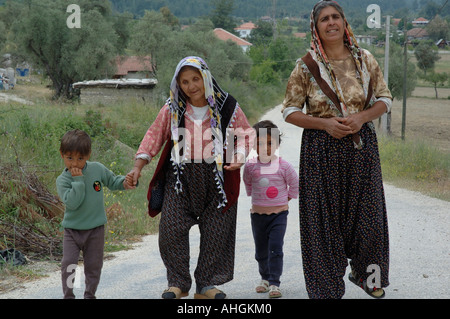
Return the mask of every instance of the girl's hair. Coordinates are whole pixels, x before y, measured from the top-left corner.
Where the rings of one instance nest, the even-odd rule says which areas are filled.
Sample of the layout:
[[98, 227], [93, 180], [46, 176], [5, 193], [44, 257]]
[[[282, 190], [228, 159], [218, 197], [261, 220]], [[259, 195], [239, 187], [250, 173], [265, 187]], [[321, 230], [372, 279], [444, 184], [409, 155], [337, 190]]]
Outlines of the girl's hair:
[[337, 2], [328, 0], [323, 0], [321, 1], [320, 1], [315, 5], [313, 9], [313, 14], [314, 24], [317, 28], [317, 23], [319, 15], [322, 10], [323, 9], [330, 6], [334, 7], [345, 21], [345, 17], [344, 12], [342, 8]]
[[69, 131], [63, 136], [61, 140], [60, 151], [63, 154], [69, 153], [76, 152], [83, 156], [89, 155], [91, 152], [91, 140], [88, 134], [84, 131], [77, 129]]
[[259, 122], [254, 125], [253, 126], [256, 132], [256, 138], [259, 138], [260, 134], [264, 136], [266, 135], [270, 135], [272, 137], [278, 137], [278, 146], [281, 142], [281, 134], [279, 129], [272, 121], [268, 120], [264, 120]]

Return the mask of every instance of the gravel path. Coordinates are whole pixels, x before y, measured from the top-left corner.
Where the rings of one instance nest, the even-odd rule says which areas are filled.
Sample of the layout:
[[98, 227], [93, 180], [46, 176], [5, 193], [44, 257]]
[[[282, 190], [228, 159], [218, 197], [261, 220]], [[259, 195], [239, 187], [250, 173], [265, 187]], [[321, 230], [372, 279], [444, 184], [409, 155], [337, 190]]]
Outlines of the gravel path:
[[[421, 194], [398, 188], [385, 184], [385, 189], [388, 213], [390, 238], [390, 286], [386, 288], [386, 298], [415, 298], [419, 299], [438, 298], [450, 298], [450, 203], [425, 196]], [[159, 299], [166, 286], [166, 271], [159, 255], [157, 235], [146, 236], [131, 250], [114, 253], [115, 258], [105, 261], [100, 284], [97, 293], [97, 298], [108, 299], [112, 298], [129, 299]], [[256, 261], [254, 259], [254, 246], [249, 218], [250, 200], [246, 195], [242, 184], [238, 213], [237, 242], [234, 280], [220, 287], [227, 293], [229, 299], [266, 299], [268, 294], [258, 294], [253, 291], [259, 280]], [[284, 299], [307, 299], [302, 268], [300, 244], [298, 208], [298, 199], [290, 202], [290, 210], [284, 248], [284, 270], [281, 279], [281, 287]], [[40, 280], [24, 284], [23, 287], [0, 295], [0, 299], [11, 298], [43, 298], [58, 299], [62, 297], [60, 278], [60, 272], [57, 271]], [[283, 122], [279, 106], [269, 112], [264, 117], [273, 121], [279, 126], [284, 135], [279, 154], [298, 169], [301, 129]], [[372, 299], [359, 288], [349, 282], [346, 275], [346, 292], [344, 299]], [[199, 240], [198, 227], [191, 229], [191, 274], [193, 272], [198, 254]], [[83, 278], [75, 292], [78, 298], [82, 297], [84, 289]], [[188, 298], [193, 298], [194, 286]]]

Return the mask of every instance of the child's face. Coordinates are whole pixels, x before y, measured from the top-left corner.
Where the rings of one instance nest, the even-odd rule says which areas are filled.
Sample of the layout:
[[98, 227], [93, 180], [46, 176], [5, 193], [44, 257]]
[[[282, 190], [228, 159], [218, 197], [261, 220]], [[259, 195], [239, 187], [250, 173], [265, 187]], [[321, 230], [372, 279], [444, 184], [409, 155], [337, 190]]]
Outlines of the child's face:
[[269, 134], [265, 135], [260, 135], [257, 139], [256, 147], [257, 147], [256, 151], [257, 151], [259, 157], [262, 161], [265, 159], [269, 160], [275, 155], [275, 151], [276, 151], [278, 147], [278, 143], [276, 138], [273, 137]]
[[72, 170], [73, 168], [77, 168], [81, 170], [83, 169], [90, 157], [90, 154], [86, 155], [81, 155], [80, 153], [76, 152], [66, 152], [68, 153], [61, 154], [61, 156], [67, 169]]

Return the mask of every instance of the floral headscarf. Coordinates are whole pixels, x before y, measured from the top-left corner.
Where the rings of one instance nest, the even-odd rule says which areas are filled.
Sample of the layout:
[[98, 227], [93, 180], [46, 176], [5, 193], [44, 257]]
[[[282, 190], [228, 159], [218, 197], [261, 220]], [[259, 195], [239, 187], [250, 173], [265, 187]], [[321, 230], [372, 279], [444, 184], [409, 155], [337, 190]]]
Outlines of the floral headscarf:
[[[337, 95], [341, 104], [342, 114], [343, 118], [349, 116], [343, 97], [342, 89], [324, 49], [314, 22], [314, 17], [318, 8], [324, 8], [328, 6], [340, 7], [339, 11], [343, 13], [342, 9], [336, 1], [326, 0], [320, 0], [314, 7], [310, 15], [311, 37], [311, 49], [314, 53], [316, 61], [323, 64], [330, 80], [333, 88]], [[352, 30], [345, 16], [342, 14], [345, 28], [344, 33], [344, 44], [350, 51], [355, 63], [357, 74], [362, 80], [365, 96], [367, 96], [370, 77], [367, 67], [362, 58], [362, 54]]]
[[223, 138], [220, 112], [226, 101], [228, 94], [221, 89], [211, 74], [205, 61], [198, 57], [190, 56], [182, 59], [178, 64], [170, 86], [170, 97], [168, 101], [171, 117], [171, 133], [174, 146], [174, 150], [172, 153], [171, 159], [177, 178], [175, 188], [178, 193], [182, 191], [182, 185], [179, 177], [183, 170], [183, 166], [186, 162], [186, 155], [180, 158], [178, 138], [179, 139], [178, 129], [181, 123], [182, 118], [186, 110], [186, 98], [177, 81], [178, 76], [181, 69], [186, 66], [192, 66], [199, 70], [203, 78], [205, 91], [205, 98], [208, 102], [212, 137], [214, 145], [213, 152], [216, 167], [214, 171], [216, 176], [216, 184], [219, 191], [222, 195], [222, 199], [219, 204], [218, 208], [226, 206], [227, 201], [224, 189], [223, 159], [227, 141]]

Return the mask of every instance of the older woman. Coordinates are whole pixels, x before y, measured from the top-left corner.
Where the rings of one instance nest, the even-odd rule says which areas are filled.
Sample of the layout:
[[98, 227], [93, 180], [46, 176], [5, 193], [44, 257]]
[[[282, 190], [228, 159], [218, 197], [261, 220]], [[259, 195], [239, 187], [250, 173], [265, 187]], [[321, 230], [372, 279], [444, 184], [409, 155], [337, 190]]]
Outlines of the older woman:
[[[241, 136], [254, 134], [245, 115], [239, 105], [233, 97], [221, 89], [211, 74], [205, 62], [200, 57], [186, 57], [178, 63], [170, 88], [170, 97], [145, 135], [136, 154], [135, 166], [132, 171], [135, 185], [143, 167], [157, 155], [166, 143], [149, 189], [149, 212], [152, 217], [162, 211], [159, 229], [159, 241], [160, 253], [167, 270], [168, 288], [161, 296], [166, 299], [180, 298], [188, 295], [192, 282], [189, 269], [189, 229], [197, 223], [200, 230], [200, 250], [195, 274], [196, 290], [195, 298], [220, 299], [226, 298], [226, 294], [215, 287], [233, 279], [236, 226], [237, 200], [239, 194], [240, 168], [250, 147]], [[164, 194], [161, 208], [153, 207], [152, 190], [158, 179], [166, 180], [163, 184]], [[229, 138], [234, 135], [238, 138]]]
[[[376, 135], [372, 121], [391, 108], [392, 98], [376, 60], [367, 50], [359, 48], [341, 7], [334, 1], [320, 1], [314, 7], [311, 14], [311, 50], [298, 62], [289, 79], [284, 102], [283, 115], [287, 122], [304, 128], [301, 147], [299, 197], [301, 243], [304, 273], [309, 298], [341, 298], [345, 291], [344, 277], [349, 258], [351, 267], [349, 279], [373, 297], [380, 298], [386, 294], [382, 288], [389, 285], [388, 277], [389, 257], [388, 231], [385, 201]], [[306, 104], [306, 114], [301, 111]]]

